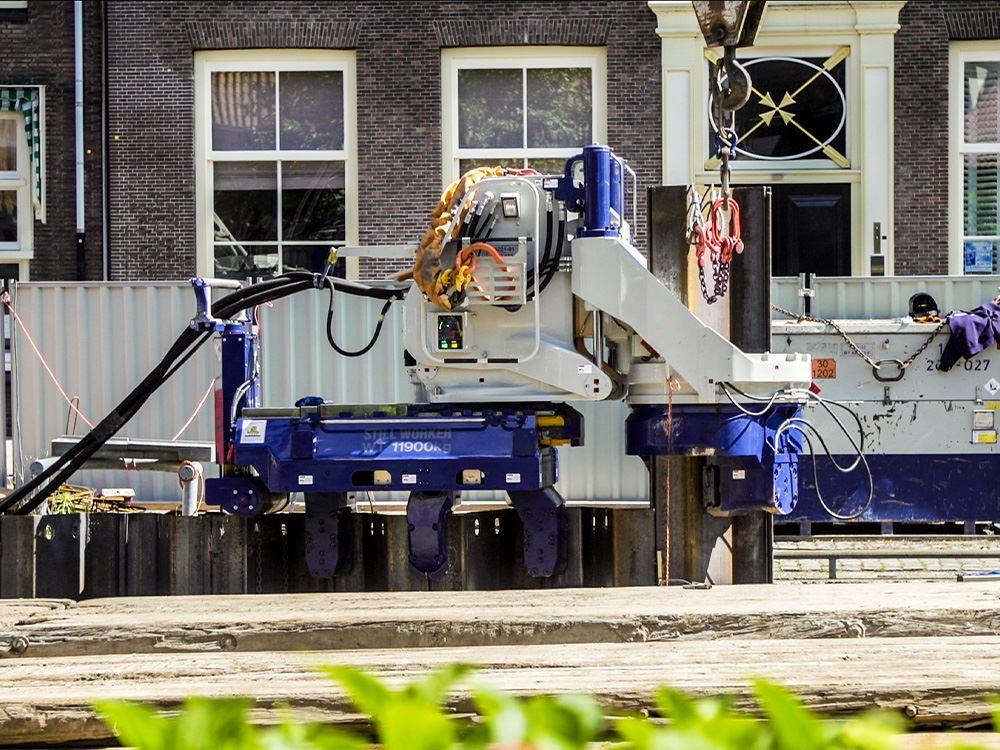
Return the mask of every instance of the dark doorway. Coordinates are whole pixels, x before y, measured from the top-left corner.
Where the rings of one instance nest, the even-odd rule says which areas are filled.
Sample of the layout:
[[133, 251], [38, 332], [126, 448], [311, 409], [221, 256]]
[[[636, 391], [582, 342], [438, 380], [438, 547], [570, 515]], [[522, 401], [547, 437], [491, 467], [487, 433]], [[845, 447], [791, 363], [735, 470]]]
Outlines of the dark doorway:
[[802, 272], [823, 276], [847, 276], [851, 274], [851, 186], [847, 184], [822, 184], [788, 185], [772, 185], [773, 204], [773, 241], [772, 276], [796, 276]]

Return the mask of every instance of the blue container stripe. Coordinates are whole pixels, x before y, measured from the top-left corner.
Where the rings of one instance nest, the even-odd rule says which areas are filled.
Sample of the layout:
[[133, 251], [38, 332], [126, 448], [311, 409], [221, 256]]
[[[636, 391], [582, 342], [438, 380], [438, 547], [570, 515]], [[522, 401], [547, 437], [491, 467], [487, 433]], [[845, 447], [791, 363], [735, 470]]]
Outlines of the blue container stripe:
[[[997, 478], [1000, 474], [1000, 455], [924, 454], [884, 454], [867, 456], [873, 477], [874, 493], [872, 505], [857, 521], [887, 522], [1000, 521], [1000, 491]], [[821, 492], [828, 505], [839, 514], [850, 515], [863, 507], [867, 494], [867, 480], [863, 468], [848, 474], [839, 473], [825, 456], [819, 456], [817, 465]], [[816, 494], [811, 456], [803, 455], [799, 468], [800, 496], [798, 506], [782, 521], [830, 521], [831, 517], [824, 511]], [[849, 464], [855, 458], [851, 455], [836, 456], [841, 465]]]

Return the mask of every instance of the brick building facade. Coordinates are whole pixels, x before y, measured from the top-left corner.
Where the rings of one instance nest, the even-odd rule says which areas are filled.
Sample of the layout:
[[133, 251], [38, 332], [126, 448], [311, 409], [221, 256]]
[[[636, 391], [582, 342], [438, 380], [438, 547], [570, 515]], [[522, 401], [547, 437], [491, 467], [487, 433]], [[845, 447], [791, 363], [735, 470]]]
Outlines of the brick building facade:
[[[478, 6], [444, 0], [422, 3], [395, 0], [268, 2], [131, 1], [84, 2], [87, 220], [84, 257], [79, 259], [74, 240], [73, 3], [29, 0], [23, 10], [0, 10], [0, 86], [18, 84], [45, 85], [46, 223], [34, 222], [32, 279], [102, 279], [105, 250], [113, 281], [186, 277], [196, 271], [196, 55], [203, 50], [354, 50], [357, 75], [357, 239], [363, 244], [408, 242], [418, 238], [442, 185], [442, 49], [515, 46], [602, 48], [607, 52], [606, 138], [638, 173], [640, 190], [663, 181], [662, 57], [656, 17], [643, 0], [552, 0], [548, 2], [500, 0], [486, 16]], [[900, 274], [941, 273], [949, 271], [949, 50], [954, 40], [1000, 39], [1000, 2], [989, 0], [954, 3], [943, 0], [910, 0], [901, 12], [895, 42], [895, 271]], [[643, 203], [640, 199], [639, 245], [645, 241]], [[102, 225], [106, 183], [109, 222]]]

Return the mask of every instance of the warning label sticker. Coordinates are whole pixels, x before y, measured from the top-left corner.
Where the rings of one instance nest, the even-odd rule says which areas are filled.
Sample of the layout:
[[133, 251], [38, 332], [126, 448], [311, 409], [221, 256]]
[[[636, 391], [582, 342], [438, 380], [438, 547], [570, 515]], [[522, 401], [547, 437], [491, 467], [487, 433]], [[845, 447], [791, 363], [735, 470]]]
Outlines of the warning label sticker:
[[837, 376], [837, 360], [833, 358], [812, 358], [812, 376], [813, 380], [820, 379], [835, 379]]
[[243, 444], [263, 444], [265, 440], [267, 424], [266, 420], [262, 420], [246, 419], [241, 424], [240, 442]]

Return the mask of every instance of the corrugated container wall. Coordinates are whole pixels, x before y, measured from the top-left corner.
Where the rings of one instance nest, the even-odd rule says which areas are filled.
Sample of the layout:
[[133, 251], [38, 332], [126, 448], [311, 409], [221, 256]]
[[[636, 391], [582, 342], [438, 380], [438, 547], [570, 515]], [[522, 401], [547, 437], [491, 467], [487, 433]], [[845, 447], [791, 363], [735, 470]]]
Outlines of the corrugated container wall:
[[[94, 423], [119, 402], [157, 362], [194, 314], [194, 297], [186, 282], [134, 284], [21, 283], [15, 289], [16, 311], [70, 399], [79, 397], [79, 409]], [[263, 341], [262, 372], [264, 405], [285, 407], [304, 395], [317, 395], [342, 404], [403, 403], [412, 401], [414, 390], [403, 370], [400, 308], [389, 313], [379, 342], [365, 358], [347, 359], [333, 354], [326, 339], [327, 296], [299, 294], [261, 310]], [[586, 420], [586, 446], [561, 450], [560, 492], [572, 502], [647, 502], [649, 481], [641, 460], [624, 455], [625, 404], [580, 404]], [[22, 477], [32, 459], [48, 454], [51, 439], [67, 433], [84, 435], [87, 426], [73, 415], [21, 329], [16, 330], [15, 413], [15, 471]], [[142, 439], [171, 439], [192, 414], [219, 372], [218, 346], [205, 346], [158, 392], [119, 434]], [[165, 473], [82, 471], [74, 481], [93, 487], [133, 487], [139, 500], [175, 500], [180, 496], [176, 477]], [[380, 304], [342, 295], [336, 298], [333, 333], [341, 346], [356, 347], [365, 342], [376, 324]], [[210, 397], [182, 438], [212, 441], [214, 433], [213, 402]], [[476, 500], [492, 496], [476, 492]]]

